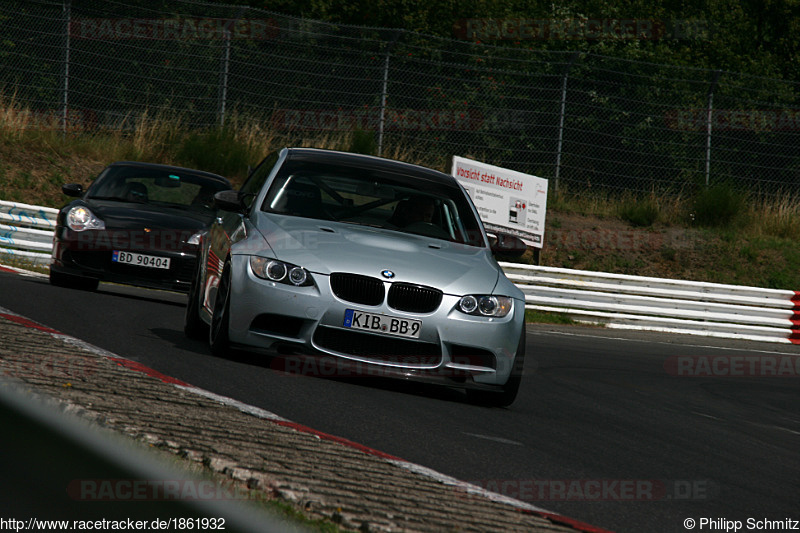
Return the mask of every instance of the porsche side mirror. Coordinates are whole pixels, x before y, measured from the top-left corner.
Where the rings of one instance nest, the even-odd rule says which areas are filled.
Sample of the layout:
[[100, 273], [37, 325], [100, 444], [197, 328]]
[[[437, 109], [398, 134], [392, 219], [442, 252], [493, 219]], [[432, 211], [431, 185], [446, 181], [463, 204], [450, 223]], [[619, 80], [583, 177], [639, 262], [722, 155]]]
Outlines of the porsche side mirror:
[[61, 186], [62, 193], [68, 196], [77, 197], [81, 197], [84, 192], [82, 185], [75, 183], [71, 183], [69, 184], [65, 184]]

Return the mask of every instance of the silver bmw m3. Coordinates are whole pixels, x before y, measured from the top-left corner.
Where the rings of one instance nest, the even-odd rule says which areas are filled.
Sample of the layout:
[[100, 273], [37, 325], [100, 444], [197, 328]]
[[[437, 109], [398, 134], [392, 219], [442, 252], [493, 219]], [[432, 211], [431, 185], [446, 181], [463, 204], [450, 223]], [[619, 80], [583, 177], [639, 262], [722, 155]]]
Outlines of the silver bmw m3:
[[436, 381], [445, 385], [464, 388], [472, 402], [502, 407], [514, 402], [521, 380], [525, 347], [524, 294], [506, 278], [491, 252], [525, 249], [521, 242], [509, 236], [489, 238], [464, 188], [450, 175], [411, 164], [356, 154], [304, 148], [285, 148], [266, 157], [238, 191], [224, 191], [214, 196], [219, 214], [202, 240], [201, 253], [186, 309], [185, 332], [190, 337], [207, 336], [213, 354], [223, 355], [233, 348], [284, 356], [332, 359], [340, 369], [361, 374]]

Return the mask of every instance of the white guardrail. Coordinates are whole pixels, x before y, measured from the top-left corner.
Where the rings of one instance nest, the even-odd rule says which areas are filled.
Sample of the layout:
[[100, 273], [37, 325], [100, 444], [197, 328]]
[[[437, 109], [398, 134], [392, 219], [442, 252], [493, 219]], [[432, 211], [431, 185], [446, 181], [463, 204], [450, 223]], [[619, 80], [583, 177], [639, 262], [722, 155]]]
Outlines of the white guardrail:
[[0, 200], [0, 261], [16, 258], [22, 258], [26, 261], [38, 264], [49, 264], [53, 245], [53, 236], [58, 210], [56, 209]]
[[[800, 292], [679, 280], [666, 279], [517, 264], [500, 263], [507, 276], [526, 294], [526, 309], [567, 314], [577, 321], [601, 323], [611, 328], [636, 329], [775, 342], [800, 344]], [[17, 257], [39, 264], [49, 264], [57, 209], [0, 201], [0, 260]]]
[[786, 343], [800, 344], [800, 293], [793, 291], [636, 276], [506, 263], [500, 263], [509, 279], [522, 289], [526, 296], [526, 309], [563, 313], [578, 321], [601, 323], [611, 328], [645, 330]]

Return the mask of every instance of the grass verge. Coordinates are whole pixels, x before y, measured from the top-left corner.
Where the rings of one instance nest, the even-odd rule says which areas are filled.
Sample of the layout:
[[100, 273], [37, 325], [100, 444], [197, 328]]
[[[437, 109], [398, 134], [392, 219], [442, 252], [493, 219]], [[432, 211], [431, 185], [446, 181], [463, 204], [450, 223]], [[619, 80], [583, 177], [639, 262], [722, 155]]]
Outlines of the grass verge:
[[49, 265], [34, 262], [28, 259], [2, 253], [4, 254], [0, 254], [0, 265], [8, 267], [11, 267], [44, 274], [49, 274]]
[[525, 314], [526, 322], [565, 325], [575, 325], [580, 323], [572, 319], [567, 313], [549, 312], [527, 309], [526, 309]]

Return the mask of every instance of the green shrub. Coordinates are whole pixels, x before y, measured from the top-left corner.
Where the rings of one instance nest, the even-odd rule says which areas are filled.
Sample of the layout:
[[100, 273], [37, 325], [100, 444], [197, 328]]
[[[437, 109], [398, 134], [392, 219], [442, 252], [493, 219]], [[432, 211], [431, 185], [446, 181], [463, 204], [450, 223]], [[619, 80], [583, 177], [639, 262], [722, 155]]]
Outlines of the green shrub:
[[377, 155], [377, 142], [373, 132], [357, 130], [353, 132], [348, 151], [350, 152], [369, 155]]
[[659, 251], [661, 258], [667, 261], [671, 262], [676, 260], [677, 256], [677, 250], [671, 247], [667, 246], [663, 246]]
[[620, 207], [619, 216], [624, 220], [637, 227], [647, 227], [651, 226], [658, 220], [660, 211], [659, 206], [653, 197], [646, 199], [638, 200], [632, 199], [627, 201]]
[[746, 208], [746, 195], [735, 190], [727, 184], [721, 184], [699, 190], [692, 203], [692, 213], [694, 223], [702, 226], [723, 227], [731, 226]]
[[192, 133], [183, 140], [176, 156], [180, 164], [189, 167], [216, 173], [227, 177], [243, 173], [252, 159], [248, 146], [237, 139], [233, 130], [222, 127], [199, 133]]

